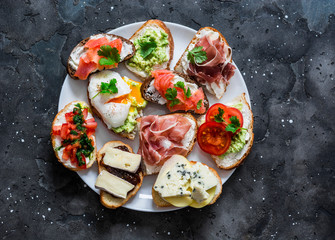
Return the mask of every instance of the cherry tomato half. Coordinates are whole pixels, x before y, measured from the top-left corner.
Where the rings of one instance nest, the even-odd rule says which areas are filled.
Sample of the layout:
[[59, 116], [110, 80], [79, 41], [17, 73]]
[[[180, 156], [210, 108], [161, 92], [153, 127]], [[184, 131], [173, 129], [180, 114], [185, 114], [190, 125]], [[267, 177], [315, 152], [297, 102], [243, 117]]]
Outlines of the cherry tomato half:
[[225, 125], [221, 123], [213, 122], [206, 122], [200, 126], [197, 133], [197, 140], [200, 147], [203, 151], [213, 155], [221, 155], [225, 153], [228, 149], [231, 143], [231, 135], [229, 132], [225, 131]]
[[240, 123], [240, 126], [243, 127], [243, 116], [241, 112], [236, 108], [230, 107], [220, 103], [216, 103], [210, 107], [206, 115], [206, 122], [213, 122], [215, 121], [214, 118], [215, 115], [219, 114], [219, 108], [223, 109], [224, 110], [223, 119], [227, 122], [225, 123], [229, 124], [232, 122], [229, 120], [232, 116], [236, 116], [238, 119]]

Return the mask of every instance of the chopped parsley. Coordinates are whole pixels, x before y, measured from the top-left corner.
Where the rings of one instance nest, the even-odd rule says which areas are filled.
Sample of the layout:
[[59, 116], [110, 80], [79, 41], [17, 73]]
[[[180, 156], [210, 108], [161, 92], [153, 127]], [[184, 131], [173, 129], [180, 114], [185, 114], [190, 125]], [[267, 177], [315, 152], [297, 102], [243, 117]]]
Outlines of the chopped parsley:
[[215, 122], [216, 122], [220, 123], [225, 121], [223, 118], [224, 111], [223, 109], [219, 107], [218, 109], [219, 113], [214, 116], [214, 118]]
[[180, 103], [180, 100], [176, 98], [177, 94], [177, 90], [174, 88], [168, 88], [166, 93], [165, 95], [166, 99], [171, 101], [171, 102], [169, 106], [172, 107]]
[[186, 98], [190, 98], [192, 94], [191, 93], [190, 87], [189, 89], [188, 87], [186, 91], [184, 82], [180, 81], [179, 81], [175, 84], [174, 85], [174, 86], [182, 89]]
[[197, 109], [199, 110], [201, 108], [202, 102], [204, 100], [200, 99], [197, 104]]

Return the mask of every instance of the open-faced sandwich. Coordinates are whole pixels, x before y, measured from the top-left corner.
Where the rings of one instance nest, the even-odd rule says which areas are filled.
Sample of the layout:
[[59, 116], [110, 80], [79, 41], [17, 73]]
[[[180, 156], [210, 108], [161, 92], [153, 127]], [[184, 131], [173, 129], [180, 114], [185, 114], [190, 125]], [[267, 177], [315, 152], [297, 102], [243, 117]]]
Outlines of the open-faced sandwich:
[[152, 71], [152, 78], [145, 81], [142, 86], [141, 90], [143, 98], [149, 101], [163, 105], [166, 105], [168, 109], [172, 112], [188, 112], [196, 114], [205, 114], [209, 107], [209, 103], [207, 98], [202, 88], [194, 81], [190, 79], [187, 75], [180, 73], [175, 72], [168, 70], [163, 69], [161, 70], [156, 70]]
[[209, 27], [204, 27], [198, 31], [175, 66], [174, 70], [188, 75], [207, 88], [209, 92], [216, 96], [219, 100], [222, 97], [229, 83], [230, 78], [234, 75], [235, 67], [232, 63], [232, 52], [226, 40], [220, 32], [213, 28]]
[[125, 61], [134, 55], [135, 48], [132, 42], [122, 37], [112, 34], [97, 34], [83, 40], [73, 49], [69, 57], [67, 66], [67, 70], [70, 77], [76, 80], [86, 80], [91, 73], [105, 69], [109, 69], [116, 68], [119, 62]]
[[148, 20], [136, 31], [130, 39], [130, 41], [134, 43], [136, 51], [133, 57], [129, 59], [126, 63], [126, 67], [136, 75], [143, 80], [150, 77], [151, 71], [157, 69], [169, 69], [170, 63], [173, 57], [174, 48], [174, 44], [172, 36], [170, 31], [162, 21], [158, 20]]
[[221, 179], [215, 170], [200, 162], [189, 161], [184, 157], [180, 155], [174, 155], [166, 161], [160, 171], [152, 190], [153, 200], [157, 206], [162, 207], [174, 206], [179, 207], [184, 207], [188, 206], [198, 208], [213, 204], [219, 197], [222, 191], [222, 184]]
[[96, 158], [96, 148], [95, 131], [97, 124], [94, 119], [91, 111], [87, 103], [80, 101], [73, 101], [65, 106], [56, 116], [52, 124], [51, 138], [54, 151], [59, 162], [69, 169], [75, 171], [86, 169], [92, 166]]
[[224, 104], [218, 103], [211, 106], [208, 111], [205, 118], [203, 117], [199, 120], [201, 125], [198, 130], [197, 137], [197, 142], [202, 150], [210, 154], [213, 159], [216, 163], [218, 167], [226, 170], [238, 167], [248, 155], [252, 146], [254, 137], [253, 128], [253, 115], [244, 93], [234, 99], [230, 103]]
[[158, 173], [165, 161], [173, 155], [177, 154], [187, 156], [191, 151], [195, 143], [197, 128], [197, 123], [194, 117], [188, 113], [173, 113], [175, 114], [159, 115], [151, 115], [142, 117], [139, 121], [139, 128], [140, 144], [138, 152], [143, 157], [143, 167], [145, 175], [149, 175]]
[[93, 74], [89, 77], [88, 94], [88, 98], [94, 113], [106, 124], [107, 128], [123, 137], [126, 137], [130, 139], [134, 139], [137, 131], [137, 123], [136, 119], [142, 116], [142, 109], [147, 105], [147, 101], [142, 98], [140, 90], [142, 83], [134, 81], [126, 77], [122, 77], [116, 72], [109, 70], [104, 70]]
[[114, 209], [123, 205], [133, 196], [137, 193], [142, 184], [143, 178], [142, 170], [140, 166], [141, 162], [141, 156], [138, 154], [134, 154], [131, 147], [119, 141], [110, 141], [103, 146], [99, 151], [97, 155], [99, 174], [96, 180], [95, 187], [101, 190], [100, 193], [100, 201], [105, 207]]

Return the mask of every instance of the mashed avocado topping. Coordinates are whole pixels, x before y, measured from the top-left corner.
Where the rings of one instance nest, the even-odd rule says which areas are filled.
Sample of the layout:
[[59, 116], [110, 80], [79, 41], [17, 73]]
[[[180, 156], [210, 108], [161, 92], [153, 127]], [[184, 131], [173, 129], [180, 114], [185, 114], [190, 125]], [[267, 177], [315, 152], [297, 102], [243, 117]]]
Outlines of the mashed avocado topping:
[[[153, 66], [161, 64], [164, 62], [168, 61], [168, 55], [166, 51], [166, 48], [168, 44], [168, 36], [165, 32], [156, 30], [152, 28], [148, 28], [141, 36], [134, 41], [134, 46], [135, 44], [136, 51], [133, 57], [129, 60], [128, 65], [137, 69], [137, 70], [147, 72], [145, 73], [150, 74], [153, 69]], [[153, 47], [150, 54], [144, 57], [141, 53], [141, 46], [148, 45], [146, 44], [151, 43]]]
[[118, 133], [122, 132], [126, 132], [129, 133], [133, 131], [137, 123], [136, 118], [138, 114], [137, 108], [136, 107], [132, 107], [131, 110], [133, 111], [129, 111], [127, 118], [122, 126], [116, 128], [112, 128], [114, 132]]
[[[246, 136], [248, 132], [247, 130], [243, 129], [241, 129], [241, 131], [239, 133], [232, 137], [231, 142], [231, 144], [227, 151], [222, 155], [220, 155], [221, 158], [225, 157], [227, 154], [232, 153], [236, 153], [241, 151], [245, 145], [246, 143]], [[242, 111], [243, 107], [243, 103], [241, 102], [230, 106], [238, 109], [238, 110]]]

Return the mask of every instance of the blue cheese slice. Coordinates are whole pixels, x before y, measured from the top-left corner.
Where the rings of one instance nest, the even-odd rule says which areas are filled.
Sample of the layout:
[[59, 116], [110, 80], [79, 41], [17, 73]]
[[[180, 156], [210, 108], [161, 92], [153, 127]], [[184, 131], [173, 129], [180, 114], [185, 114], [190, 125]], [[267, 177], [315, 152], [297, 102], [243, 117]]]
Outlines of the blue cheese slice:
[[118, 149], [112, 148], [107, 148], [104, 152], [105, 154], [103, 159], [103, 163], [111, 167], [127, 171], [133, 173], [135, 173], [138, 169], [140, 165], [141, 161], [141, 155], [127, 152]]
[[107, 192], [117, 197], [124, 198], [124, 200], [127, 196], [127, 193], [135, 187], [134, 185], [112, 174], [105, 170], [102, 170], [100, 174], [98, 176], [95, 185], [96, 189], [97, 188]]

